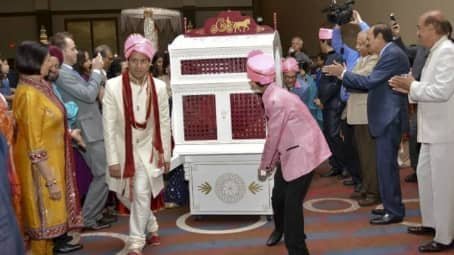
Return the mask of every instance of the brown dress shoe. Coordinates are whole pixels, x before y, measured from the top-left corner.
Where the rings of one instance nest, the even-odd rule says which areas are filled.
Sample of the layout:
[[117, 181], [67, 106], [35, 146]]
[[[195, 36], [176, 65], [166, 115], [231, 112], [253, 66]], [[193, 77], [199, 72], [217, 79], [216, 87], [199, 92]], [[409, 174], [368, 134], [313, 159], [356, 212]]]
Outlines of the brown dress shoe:
[[361, 207], [364, 207], [379, 204], [380, 202], [380, 200], [375, 196], [366, 196], [366, 197], [359, 200], [358, 203]]
[[418, 235], [435, 235], [435, 229], [430, 227], [418, 226], [411, 226], [407, 228], [408, 233]]
[[354, 191], [350, 194], [349, 198], [350, 197], [352, 199], [358, 200], [366, 198], [365, 197], [365, 195], [363, 193]]
[[447, 245], [443, 244], [433, 241], [430, 242], [419, 246], [418, 249], [421, 252], [439, 252], [447, 250], [451, 248], [451, 245]]

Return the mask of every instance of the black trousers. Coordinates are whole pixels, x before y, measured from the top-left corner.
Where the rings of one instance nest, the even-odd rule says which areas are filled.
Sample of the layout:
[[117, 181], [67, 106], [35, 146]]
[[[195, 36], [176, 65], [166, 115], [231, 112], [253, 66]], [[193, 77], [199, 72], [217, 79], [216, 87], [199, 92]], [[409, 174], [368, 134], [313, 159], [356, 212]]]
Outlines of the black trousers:
[[412, 114], [411, 114], [409, 118], [409, 152], [410, 156], [411, 166], [415, 172], [416, 172], [421, 144], [417, 142], [417, 117], [416, 112]]
[[345, 162], [347, 171], [349, 172], [355, 185], [358, 185], [362, 183], [360, 172], [360, 166], [359, 162], [358, 149], [354, 134], [355, 130], [353, 125], [349, 125], [346, 120], [342, 120], [342, 131], [344, 139], [344, 150]]
[[323, 132], [333, 156], [329, 157], [329, 162], [332, 168], [333, 168], [340, 172], [347, 167], [346, 161], [345, 148], [344, 143], [340, 136], [341, 126], [341, 115], [344, 108], [345, 107], [341, 106], [336, 108], [323, 109]]
[[274, 178], [274, 187], [272, 193], [272, 205], [276, 230], [284, 233], [286, 247], [289, 255], [309, 255], [305, 242], [306, 236], [304, 230], [303, 202], [311, 182], [314, 173], [312, 172], [287, 183], [283, 178], [281, 167], [278, 165]]
[[405, 214], [405, 207], [402, 201], [402, 196], [400, 182], [399, 168], [397, 162], [398, 151], [401, 139], [402, 129], [401, 121], [399, 117], [396, 117], [386, 128], [382, 135], [375, 138], [376, 144], [377, 172], [380, 195], [383, 203], [385, 211], [393, 216], [404, 218]]

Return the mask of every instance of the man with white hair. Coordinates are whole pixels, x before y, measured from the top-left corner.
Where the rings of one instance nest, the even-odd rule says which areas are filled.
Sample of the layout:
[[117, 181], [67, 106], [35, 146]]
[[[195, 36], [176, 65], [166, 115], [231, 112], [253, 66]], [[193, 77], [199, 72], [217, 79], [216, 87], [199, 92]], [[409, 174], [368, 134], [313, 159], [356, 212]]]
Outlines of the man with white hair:
[[432, 241], [419, 246], [419, 252], [438, 252], [450, 249], [454, 236], [454, 187], [452, 183], [454, 177], [452, 152], [454, 148], [454, 121], [452, 117], [452, 109], [454, 105], [454, 49], [454, 43], [449, 38], [452, 31], [451, 25], [439, 10], [424, 13], [419, 19], [417, 34], [421, 45], [431, 50], [423, 69], [420, 81], [416, 81], [411, 75], [406, 77], [396, 76], [390, 80], [390, 86], [396, 91], [408, 93], [410, 101], [418, 103], [418, 110], [417, 114], [418, 124], [417, 140], [422, 144], [417, 168], [422, 226], [408, 227], [408, 233], [419, 235], [436, 235]]

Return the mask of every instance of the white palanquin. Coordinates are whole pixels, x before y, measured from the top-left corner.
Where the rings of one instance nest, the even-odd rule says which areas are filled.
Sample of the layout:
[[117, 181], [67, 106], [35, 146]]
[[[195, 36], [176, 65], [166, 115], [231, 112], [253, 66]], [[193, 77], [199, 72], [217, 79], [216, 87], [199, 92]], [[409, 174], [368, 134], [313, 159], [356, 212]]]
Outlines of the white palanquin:
[[168, 45], [175, 37], [183, 32], [182, 17], [180, 11], [153, 7], [140, 7], [142, 8], [128, 9], [121, 10], [120, 34], [122, 39], [124, 40], [132, 33], [139, 33], [143, 35], [153, 43], [153, 49], [166, 50]]
[[258, 181], [257, 172], [265, 139], [265, 122], [259, 97], [251, 92], [245, 70], [246, 58], [249, 52], [258, 49], [275, 57], [277, 65], [276, 69], [278, 86], [282, 83], [280, 68], [281, 48], [278, 32], [262, 33], [263, 34], [192, 37], [181, 35], [177, 37], [169, 47], [171, 67], [171, 82], [173, 103], [172, 118], [172, 127], [175, 143], [174, 153], [184, 162], [185, 176], [189, 182], [191, 214], [258, 214], [263, 215], [272, 214], [271, 200], [272, 178], [264, 182]]

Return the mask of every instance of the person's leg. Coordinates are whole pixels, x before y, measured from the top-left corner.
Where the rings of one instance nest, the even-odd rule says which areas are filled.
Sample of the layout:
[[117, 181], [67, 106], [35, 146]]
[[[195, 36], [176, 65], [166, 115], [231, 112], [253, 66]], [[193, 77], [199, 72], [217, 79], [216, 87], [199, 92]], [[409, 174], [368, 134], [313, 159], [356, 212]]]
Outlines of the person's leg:
[[358, 201], [361, 206], [367, 206], [379, 203], [380, 198], [379, 195], [378, 182], [377, 171], [376, 148], [375, 140], [371, 136], [368, 129], [368, 125], [357, 125], [354, 132], [355, 138], [358, 148], [359, 161], [361, 166], [362, 188], [362, 192], [363, 198]]
[[419, 180], [418, 185], [419, 196], [421, 217], [422, 219], [422, 225], [426, 227], [430, 227], [435, 228], [435, 224], [433, 203], [434, 199], [433, 197], [432, 176], [431, 165], [430, 144], [422, 144], [421, 151], [419, 156], [417, 172]]
[[345, 151], [346, 165], [346, 169], [351, 176], [356, 189], [358, 187], [362, 184], [361, 183], [360, 166], [358, 156], [358, 149], [354, 134], [355, 130], [354, 126], [350, 125], [344, 120], [342, 123], [342, 128], [344, 139], [343, 150]]
[[146, 243], [146, 236], [145, 232], [147, 227], [147, 224], [150, 218], [150, 214], [151, 188], [148, 176], [145, 169], [142, 164], [138, 164], [135, 171], [133, 191], [132, 198], [132, 202], [130, 208], [130, 225], [129, 246], [129, 250], [134, 251], [141, 251]]
[[405, 208], [402, 202], [401, 188], [400, 185], [399, 169], [397, 163], [398, 148], [399, 148], [401, 132], [401, 126], [399, 118], [395, 118], [388, 126], [382, 135], [376, 138], [378, 182], [379, 180], [380, 193], [385, 211], [393, 217], [402, 218], [405, 216]]
[[273, 215], [275, 227], [275, 231], [283, 233], [284, 229], [284, 214], [285, 200], [286, 188], [287, 184], [283, 178], [280, 163], [276, 171], [274, 178], [274, 185], [272, 193], [272, 199]]
[[295, 180], [288, 182], [285, 200], [285, 207], [284, 230], [285, 242], [289, 255], [308, 255], [309, 253], [305, 242], [306, 236], [304, 230], [303, 202], [309, 188], [314, 173], [312, 172]]
[[417, 180], [417, 175], [416, 173], [420, 148], [421, 145], [417, 142], [417, 118], [416, 113], [409, 115], [409, 148], [410, 162], [411, 166], [415, 172], [408, 175], [405, 179], [406, 182], [416, 182]]
[[84, 223], [86, 227], [96, 226], [99, 219], [102, 218], [102, 211], [105, 206], [108, 194], [108, 188], [105, 177], [107, 169], [105, 150], [103, 141], [96, 142], [87, 144], [86, 152], [82, 154], [92, 173], [93, 178], [91, 182], [82, 208], [84, 219]]
[[329, 162], [332, 168], [329, 172], [322, 175], [323, 177], [327, 177], [336, 175], [341, 174], [345, 166], [344, 158], [344, 152], [342, 148], [343, 141], [340, 136], [341, 125], [340, 114], [337, 109], [324, 109], [323, 112], [323, 131], [328, 144], [330, 149], [332, 153], [331, 157], [329, 158]]
[[453, 183], [454, 177], [454, 172], [452, 167], [454, 166], [454, 157], [451, 156], [454, 149], [454, 144], [450, 143], [444, 144], [430, 144], [430, 163], [431, 167], [430, 169], [432, 177], [433, 211], [435, 223], [435, 236], [434, 241], [448, 246], [454, 239], [454, 187]]

